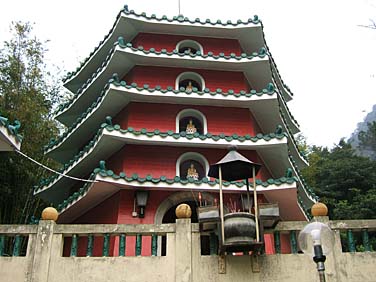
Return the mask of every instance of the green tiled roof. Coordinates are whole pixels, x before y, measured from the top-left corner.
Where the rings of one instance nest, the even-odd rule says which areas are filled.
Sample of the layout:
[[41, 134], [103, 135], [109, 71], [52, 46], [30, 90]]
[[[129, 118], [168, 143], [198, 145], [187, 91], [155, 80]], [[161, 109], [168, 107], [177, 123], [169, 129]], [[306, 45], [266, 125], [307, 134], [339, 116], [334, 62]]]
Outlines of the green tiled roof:
[[[181, 183], [179, 184], [185, 185], [191, 183], [198, 185], [205, 184], [212, 186], [218, 185], [219, 181], [218, 178], [212, 181], [206, 177], [200, 180], [188, 179], [183, 179], [177, 176], [173, 178], [168, 178], [164, 176], [156, 177], [152, 177], [150, 174], [145, 177], [141, 177], [135, 173], [128, 175], [122, 172], [117, 175], [111, 170], [106, 170], [102, 160], [102, 168], [96, 168], [91, 175], [89, 180], [95, 180], [96, 176], [99, 175], [102, 177], [109, 177], [115, 180], [121, 179], [129, 183], [137, 182], [140, 183], [145, 183], [145, 182], [153, 184], [161, 183], [172, 184]], [[85, 185], [76, 192], [75, 192], [60, 204], [59, 204], [57, 208], [60, 213], [63, 210], [69, 205], [75, 202], [79, 198], [87, 193], [92, 183], [86, 183]], [[271, 185], [282, 185], [286, 183], [291, 184], [298, 181], [295, 177], [288, 178], [286, 177], [282, 177], [277, 179], [268, 179], [267, 181], [263, 181], [259, 179], [256, 179], [256, 184], [265, 187], [265, 188]], [[224, 187], [229, 187], [230, 185], [234, 185], [239, 188], [240, 188], [246, 185], [245, 179], [244, 181], [232, 181], [230, 182], [224, 181], [223, 184]]]
[[126, 4], [123, 9], [117, 14], [116, 20], [109, 32], [99, 44], [95, 48], [85, 60], [77, 67], [75, 71], [71, 72], [68, 72], [66, 76], [63, 80], [63, 83], [69, 79], [79, 72], [82, 68], [90, 59], [94, 54], [101, 46], [107, 38], [109, 38], [115, 27], [117, 22], [121, 15], [123, 13], [127, 15], [133, 15], [139, 18], [142, 18], [150, 20], [154, 20], [160, 22], [171, 22], [186, 23], [188, 22], [192, 24], [210, 25], [215, 26], [215, 25], [230, 26], [237, 26], [241, 25], [258, 24], [262, 22], [257, 15], [245, 21], [241, 20], [240, 19], [234, 22], [230, 20], [224, 21], [219, 20], [213, 21], [209, 19], [202, 20], [198, 18], [192, 19], [187, 18], [182, 15], [174, 16], [173, 18], [169, 18], [164, 15], [162, 17], [158, 17], [154, 14], [149, 16], [144, 12], [139, 14], [133, 11], [134, 10], [129, 10]]
[[[144, 128], [140, 130], [134, 130], [131, 126], [126, 129], [121, 129], [119, 124], [113, 125], [110, 117], [107, 117], [107, 123], [103, 123], [92, 140], [77, 154], [58, 171], [61, 173], [65, 173], [92, 148], [96, 145], [104, 129], [110, 131], [117, 131], [123, 134], [131, 133], [135, 136], [143, 135], [148, 137], [159, 136], [163, 138], [172, 137], [175, 139], [180, 139], [184, 138], [188, 140], [213, 140], [211, 141], [225, 140], [228, 142], [235, 140], [242, 142], [249, 141], [256, 142], [260, 140], [271, 141], [269, 140], [275, 139], [279, 140], [287, 137], [287, 133], [282, 132], [278, 133], [272, 133], [264, 135], [260, 134], [253, 136], [248, 135], [240, 136], [236, 134], [228, 135], [223, 134], [215, 135], [210, 133], [204, 134], [195, 133], [193, 134], [188, 134], [185, 132], [176, 133], [173, 131], [162, 132], [158, 129], [150, 131]], [[60, 176], [56, 174], [48, 178], [41, 180], [38, 186], [35, 186], [34, 192], [36, 193], [48, 186]]]
[[272, 63], [275, 68], [277, 72], [278, 76], [280, 79], [282, 83], [282, 84], [291, 95], [292, 96], [294, 95], [290, 88], [285, 84], [281, 76], [274, 59], [267, 44], [265, 37], [264, 28], [263, 24], [261, 21], [262, 30], [264, 41], [265, 46], [271, 63]]
[[[216, 89], [216, 91], [212, 91], [208, 88], [205, 88], [203, 92], [194, 87], [192, 91], [188, 91], [184, 89], [175, 90], [172, 86], [169, 86], [165, 89], [163, 89], [159, 86], [152, 88], [145, 84], [140, 88], [136, 83], [128, 84], [124, 81], [119, 81], [118, 76], [113, 74], [113, 78], [107, 83], [95, 102], [83, 113], [76, 120], [63, 134], [56, 139], [51, 139], [49, 143], [44, 148], [45, 151], [52, 148], [62, 142], [86, 117], [98, 107], [106, 93], [107, 90], [111, 84], [118, 86], [124, 87], [124, 89], [133, 89], [139, 91], [146, 90], [151, 93], [156, 92], [163, 94], [171, 92], [177, 95], [189, 95], [192, 93], [196, 93], [199, 95], [203, 95], [212, 96], [221, 95], [224, 97], [230, 96], [238, 98], [241, 97], [247, 97], [249, 98], [253, 96], [271, 95], [275, 93], [274, 84], [269, 83], [266, 88], [259, 92], [252, 90], [249, 92], [244, 91], [236, 92], [229, 90], [228, 92], [224, 92], [220, 89]], [[68, 103], [60, 106], [59, 109], [62, 110], [70, 105], [72, 102]]]
[[289, 158], [299, 178], [303, 185], [303, 187], [308, 194], [314, 199], [317, 201], [319, 200], [319, 198], [314, 192], [312, 188], [310, 187], [309, 186], [304, 179], [295, 161], [291, 155], [289, 155]]
[[169, 55], [167, 56], [177, 55], [181, 57], [188, 56], [193, 58], [197, 57], [204, 58], [211, 58], [218, 59], [222, 58], [227, 60], [234, 59], [239, 60], [243, 59], [247, 59], [251, 60], [257, 57], [264, 58], [267, 54], [266, 50], [263, 46], [258, 52], [254, 52], [251, 54], [242, 53], [239, 56], [232, 52], [230, 55], [225, 55], [224, 53], [220, 53], [217, 55], [210, 51], [203, 55], [199, 50], [195, 53], [191, 53], [188, 51], [181, 53], [176, 50], [169, 52], [165, 49], [161, 49], [161, 51], [156, 51], [154, 47], [147, 50], [142, 46], [133, 47], [131, 43], [125, 43], [123, 38], [119, 36], [118, 41], [118, 46], [124, 49], [129, 49], [136, 52], [141, 50], [145, 54], [150, 54], [150, 53], [158, 55]]
[[119, 46], [123, 49], [129, 49], [135, 52], [141, 52], [145, 54], [149, 54], [152, 53], [158, 55], [166, 55], [168, 56], [177, 55], [181, 57], [195, 57], [219, 59], [221, 58], [227, 60], [234, 59], [239, 60], [246, 59], [251, 60], [256, 57], [263, 58], [267, 55], [266, 49], [262, 48], [257, 52], [250, 54], [243, 53], [239, 56], [232, 52], [229, 56], [224, 55], [224, 53], [220, 53], [219, 55], [214, 55], [213, 52], [207, 52], [207, 54], [201, 54], [198, 50], [195, 54], [191, 54], [187, 51], [184, 53], [180, 53], [175, 50], [172, 52], [167, 52], [166, 48], [156, 52], [155, 48], [150, 48], [148, 51], [141, 46], [136, 47], [138, 48], [133, 47], [131, 43], [125, 43], [122, 37], [119, 37], [113, 48], [112, 48], [104, 61], [101, 65], [92, 75], [86, 82], [81, 85], [81, 86], [73, 96], [68, 102], [64, 104], [59, 106], [55, 114], [57, 114], [66, 108], [76, 100], [107, 65], [115, 49], [115, 46]]
[[15, 120], [13, 124], [10, 123], [8, 119], [0, 114], [0, 125], [4, 126], [7, 129], [8, 133], [14, 136], [18, 142], [21, 142], [23, 138], [23, 136], [22, 135], [18, 133], [18, 131], [21, 126], [21, 125], [20, 121], [16, 120]]

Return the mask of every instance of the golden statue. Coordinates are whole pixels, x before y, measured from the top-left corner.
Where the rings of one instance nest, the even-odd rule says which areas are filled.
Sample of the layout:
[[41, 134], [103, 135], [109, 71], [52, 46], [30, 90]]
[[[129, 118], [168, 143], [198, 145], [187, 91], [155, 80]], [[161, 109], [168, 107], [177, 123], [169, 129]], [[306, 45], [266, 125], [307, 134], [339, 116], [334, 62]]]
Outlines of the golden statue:
[[198, 180], [199, 175], [198, 174], [193, 164], [191, 162], [191, 165], [189, 169], [188, 167], [187, 174], [187, 178], [193, 178], [194, 180]]
[[193, 123], [192, 119], [190, 119], [188, 125], [187, 123], [186, 132], [188, 134], [193, 134], [197, 132], [197, 130], [194, 124]]
[[187, 92], [188, 91], [192, 91], [193, 89], [192, 83], [193, 82], [189, 81], [187, 86], [186, 87]]

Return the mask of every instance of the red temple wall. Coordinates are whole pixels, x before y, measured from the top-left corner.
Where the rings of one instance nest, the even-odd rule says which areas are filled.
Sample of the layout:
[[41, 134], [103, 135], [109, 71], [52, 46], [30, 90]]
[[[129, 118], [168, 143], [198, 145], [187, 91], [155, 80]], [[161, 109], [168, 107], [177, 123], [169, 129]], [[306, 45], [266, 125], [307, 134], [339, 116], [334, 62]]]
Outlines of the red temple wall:
[[260, 133], [260, 129], [254, 117], [248, 109], [238, 108], [199, 106], [181, 105], [149, 103], [130, 103], [127, 107], [118, 114], [114, 119], [114, 123], [119, 125], [123, 128], [132, 127], [137, 130], [144, 128], [151, 131], [158, 129], [162, 132], [166, 132], [169, 130], [176, 131], [176, 117], [181, 110], [188, 109], [194, 109], [199, 111], [206, 117], [207, 123], [207, 130], [212, 134], [223, 134], [231, 135], [235, 133], [239, 135], [244, 135], [248, 134], [252, 136]]
[[152, 48], [156, 49], [156, 51], [160, 51], [162, 49], [166, 49], [169, 53], [176, 49], [176, 45], [183, 40], [192, 40], [198, 42], [203, 48], [204, 55], [211, 51], [215, 56], [222, 52], [226, 55], [230, 55], [230, 53], [235, 53], [236, 55], [240, 55], [242, 51], [241, 47], [238, 40], [234, 39], [213, 38], [209, 38], [193, 36], [168, 35], [166, 34], [140, 33], [131, 41], [131, 42], [134, 47], [143, 46], [147, 50]]
[[[210, 164], [218, 162], [228, 151], [225, 149], [216, 149], [194, 148], [179, 147], [157, 146], [149, 146], [128, 144], [108, 159], [107, 164], [107, 168], [112, 170], [116, 173], [124, 172], [128, 175], [132, 175], [133, 173], [137, 173], [139, 177], [144, 177], [149, 174], [155, 177], [165, 176], [168, 178], [174, 178], [176, 175], [176, 162], [181, 155], [187, 152], [194, 152], [202, 154]], [[255, 151], [240, 151], [238, 152], [251, 160], [258, 163], [263, 164], [262, 160], [260, 159]], [[264, 165], [258, 173], [257, 178], [264, 180], [265, 181], [272, 176]]]
[[141, 66], [136, 66], [127, 74], [122, 78], [129, 84], [135, 82], [138, 86], [142, 86], [147, 83], [152, 88], [158, 85], [165, 89], [169, 86], [173, 87], [175, 90], [175, 82], [177, 77], [184, 72], [195, 72], [202, 76], [205, 82], [205, 87], [210, 89], [212, 91], [216, 91], [219, 87], [224, 93], [231, 89], [235, 91], [236, 93], [242, 90], [249, 91], [250, 87], [242, 72], [220, 71], [213, 70], [178, 68], [171, 67]]

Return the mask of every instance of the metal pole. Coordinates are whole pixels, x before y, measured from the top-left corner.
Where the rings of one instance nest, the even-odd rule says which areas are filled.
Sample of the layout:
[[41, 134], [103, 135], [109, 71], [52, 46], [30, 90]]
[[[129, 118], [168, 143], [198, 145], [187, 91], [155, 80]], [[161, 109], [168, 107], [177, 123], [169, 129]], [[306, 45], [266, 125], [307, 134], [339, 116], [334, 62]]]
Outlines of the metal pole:
[[258, 221], [258, 206], [257, 199], [256, 184], [255, 167], [253, 167], [253, 181], [254, 199], [255, 215], [256, 233], [256, 241], [259, 242], [260, 242], [259, 226]]
[[247, 177], [246, 181], [247, 195], [248, 207], [248, 211], [251, 215], [250, 197], [249, 188], [249, 181]]
[[219, 165], [219, 179], [220, 197], [220, 208], [221, 226], [222, 244], [223, 246], [225, 241], [224, 234], [224, 219], [223, 202], [222, 184], [222, 174], [221, 165]]
[[320, 282], [324, 282], [326, 281], [325, 274], [325, 267], [324, 262], [317, 262], [317, 268], [319, 276], [319, 280]]

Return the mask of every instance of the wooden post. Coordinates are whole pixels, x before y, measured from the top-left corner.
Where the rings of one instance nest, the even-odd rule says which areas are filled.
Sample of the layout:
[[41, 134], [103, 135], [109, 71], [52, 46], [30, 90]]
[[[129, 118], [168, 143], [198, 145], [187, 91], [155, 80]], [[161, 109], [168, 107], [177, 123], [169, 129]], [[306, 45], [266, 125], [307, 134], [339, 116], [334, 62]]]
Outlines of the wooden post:
[[250, 199], [249, 186], [249, 180], [250, 179], [246, 178], [247, 198], [248, 204], [247, 202], [248, 207], [248, 211], [251, 215], [252, 214], [251, 211]]
[[222, 244], [223, 246], [225, 241], [224, 234], [224, 217], [223, 204], [223, 200], [222, 183], [222, 174], [221, 165], [219, 165], [219, 179], [220, 197], [220, 208], [221, 226], [221, 230]]
[[258, 205], [257, 200], [256, 183], [255, 168], [253, 165], [253, 181], [254, 199], [255, 215], [256, 233], [256, 241], [259, 242], [260, 242], [259, 226], [258, 221]]

